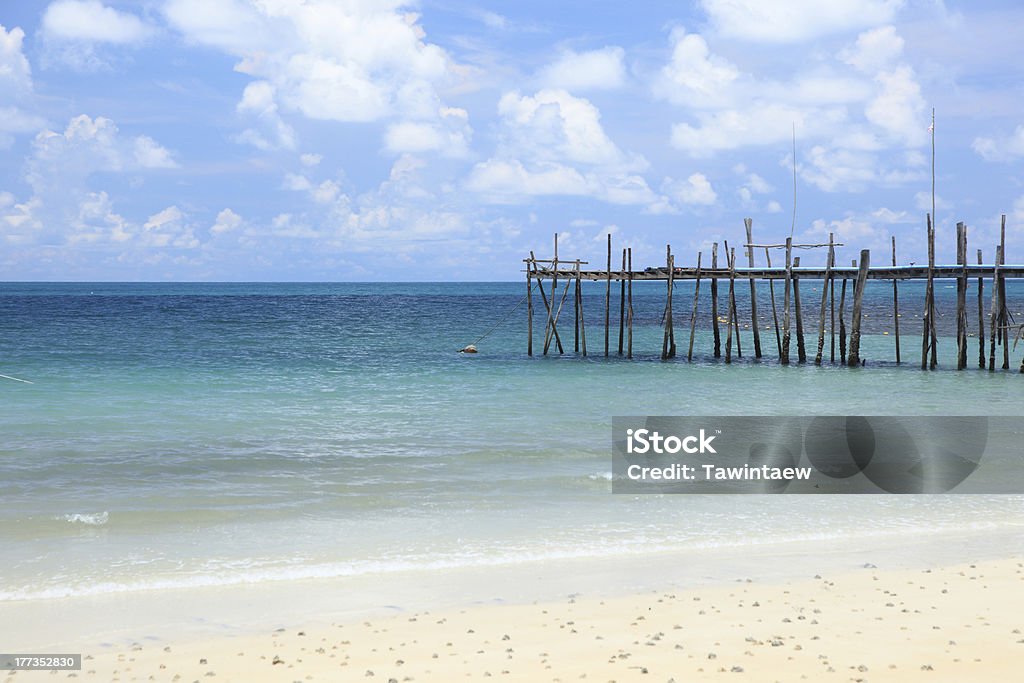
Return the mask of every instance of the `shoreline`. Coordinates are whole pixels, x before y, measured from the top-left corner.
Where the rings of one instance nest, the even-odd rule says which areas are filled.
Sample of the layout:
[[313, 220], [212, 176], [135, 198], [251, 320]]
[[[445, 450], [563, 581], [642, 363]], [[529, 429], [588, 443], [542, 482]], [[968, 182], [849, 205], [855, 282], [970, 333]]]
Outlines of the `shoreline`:
[[[1019, 617], [1008, 595], [1018, 594], [1024, 581], [1024, 562], [1019, 557], [913, 568], [881, 568], [869, 562], [856, 569], [825, 571], [806, 560], [799, 572], [822, 571], [804, 578], [775, 581], [749, 577], [684, 589], [663, 578], [663, 587], [609, 597], [584, 594], [525, 604], [490, 604], [372, 616], [366, 615], [324, 622], [309, 618], [253, 633], [175, 640], [150, 640], [141, 634], [132, 642], [88, 652], [78, 677], [90, 680], [212, 680], [247, 681], [342, 680], [420, 681], [493, 678], [516, 681], [567, 680], [712, 680], [726, 674], [747, 681], [801, 680], [904, 681], [1014, 680], [1024, 645]], [[20, 672], [5, 681], [37, 680], [50, 673]]]
[[1010, 562], [1024, 556], [1024, 539], [1015, 526], [998, 529], [923, 536], [904, 534], [812, 542], [786, 542], [711, 550], [702, 549], [453, 569], [398, 572], [332, 579], [273, 582], [263, 584], [146, 591], [110, 595], [6, 602], [3, 610], [20, 629], [5, 646], [9, 651], [80, 651], [102, 657], [133, 652], [140, 642], [145, 650], [186, 644], [235, 643], [276, 631], [329, 629], [332, 623], [407, 619], [418, 613], [517, 609], [536, 604], [559, 604], [573, 596], [586, 602], [634, 600], [654, 592], [713, 592], [739, 584], [768, 588], [813, 581], [813, 576], [855, 576], [870, 565], [885, 573], [936, 570], [971, 562]]

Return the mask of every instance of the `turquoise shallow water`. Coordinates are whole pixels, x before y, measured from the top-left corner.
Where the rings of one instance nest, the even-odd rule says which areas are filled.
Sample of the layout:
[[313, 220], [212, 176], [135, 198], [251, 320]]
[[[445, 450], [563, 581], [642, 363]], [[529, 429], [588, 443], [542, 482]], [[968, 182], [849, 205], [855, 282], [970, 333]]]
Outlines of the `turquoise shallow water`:
[[[6, 559], [0, 573], [0, 600], [119, 592], [163, 587], [237, 583], [648, 552], [682, 547], [733, 546], [856, 535], [930, 534], [952, 529], [1024, 526], [1019, 496], [809, 497], [620, 496], [610, 494], [610, 432], [612, 415], [843, 414], [1020, 414], [1024, 390], [1019, 349], [1012, 357], [1013, 373], [976, 370], [952, 371], [953, 283], [939, 284], [942, 370], [918, 371], [921, 287], [901, 285], [905, 364], [893, 364], [891, 284], [873, 284], [867, 289], [864, 349], [870, 368], [779, 366], [774, 360], [774, 332], [762, 333], [767, 359], [753, 363], [749, 330], [743, 332], [744, 357], [729, 366], [711, 357], [707, 289], [703, 290], [695, 361], [659, 362], [664, 284], [636, 284], [636, 360], [603, 359], [603, 285], [585, 285], [590, 358], [525, 356], [525, 306], [481, 342], [477, 357], [455, 354], [509, 312], [524, 295], [525, 284], [0, 284], [0, 373], [35, 382], [0, 381], [0, 538]], [[685, 282], [676, 289], [677, 344], [684, 351], [693, 289]], [[809, 349], [816, 348], [817, 282], [804, 282]], [[1023, 301], [1024, 290], [1010, 282], [1010, 301]], [[562, 323], [563, 339], [571, 345], [571, 326]], [[740, 316], [749, 309], [740, 291]], [[766, 297], [760, 312], [771, 318]]]

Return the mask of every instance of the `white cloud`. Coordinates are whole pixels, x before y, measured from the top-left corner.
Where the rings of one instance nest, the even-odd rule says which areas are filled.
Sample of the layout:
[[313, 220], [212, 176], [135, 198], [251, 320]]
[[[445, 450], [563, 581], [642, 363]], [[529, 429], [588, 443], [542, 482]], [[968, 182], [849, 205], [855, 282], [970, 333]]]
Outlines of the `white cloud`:
[[502, 121], [505, 146], [515, 153], [540, 160], [602, 165], [637, 164], [636, 160], [630, 160], [606, 135], [600, 121], [600, 111], [588, 100], [572, 96], [567, 91], [544, 89], [531, 96], [509, 91], [501, 97], [498, 108]]
[[868, 104], [865, 110], [865, 115], [868, 120], [880, 128], [892, 138], [901, 142], [908, 146], [923, 144], [927, 138], [927, 122], [924, 117], [925, 106], [920, 87], [915, 78], [913, 70], [908, 65], [900, 65], [893, 70], [879, 73], [875, 80], [880, 86], [879, 92]]
[[30, 65], [22, 50], [24, 34], [21, 28], [15, 27], [8, 31], [0, 24], [0, 149], [8, 147], [13, 141], [15, 134], [37, 131], [45, 125], [41, 118], [24, 110], [24, 103], [32, 94], [32, 81]]
[[730, 101], [731, 95], [729, 88], [741, 77], [738, 69], [725, 59], [711, 53], [704, 38], [697, 34], [688, 34], [683, 28], [675, 28], [671, 34], [672, 54], [670, 60], [662, 69], [654, 85], [654, 91], [660, 97], [684, 106], [702, 106]]
[[1019, 125], [1011, 135], [1002, 137], [977, 137], [972, 144], [972, 149], [987, 161], [1006, 162], [1024, 156], [1024, 125]]
[[854, 45], [841, 51], [838, 58], [865, 73], [875, 73], [889, 67], [902, 55], [904, 46], [904, 39], [897, 34], [894, 26], [889, 25], [875, 28], [864, 32], [859, 35]]
[[134, 158], [138, 167], [151, 169], [162, 168], [175, 168], [179, 165], [173, 160], [170, 152], [151, 138], [145, 135], [134, 138]]
[[833, 33], [851, 31], [890, 22], [903, 4], [903, 0], [830, 0], [826, 3], [819, 0], [775, 0], [769, 3], [762, 0], [701, 0], [700, 4], [717, 30], [724, 36], [757, 42], [774, 43], [802, 42]]
[[211, 228], [211, 233], [216, 234], [221, 234], [233, 231], [240, 227], [243, 223], [243, 218], [229, 208], [226, 208], [218, 213], [214, 224]]
[[474, 166], [466, 183], [467, 188], [483, 195], [486, 200], [497, 202], [519, 202], [531, 196], [550, 195], [588, 196], [616, 204], [652, 204], [659, 200], [642, 176], [635, 174], [648, 166], [643, 158], [623, 151], [607, 136], [600, 122], [600, 112], [590, 101], [570, 95], [567, 91], [546, 89], [527, 97], [517, 92], [508, 92], [499, 100], [500, 132], [501, 141], [495, 156]]
[[543, 68], [539, 74], [539, 80], [543, 88], [561, 89], [572, 91], [580, 91], [606, 89], [614, 89], [622, 86], [625, 82], [624, 51], [621, 47], [609, 46], [597, 50], [582, 52], [564, 51], [557, 60]]
[[668, 177], [661, 188], [665, 193], [674, 199], [684, 204], [695, 205], [713, 205], [717, 199], [717, 195], [708, 179], [702, 173], [693, 173], [685, 180], [675, 181]]
[[791, 139], [792, 127], [796, 123], [797, 135], [804, 139], [821, 136], [838, 127], [846, 120], [846, 110], [841, 107], [832, 107], [815, 110], [807, 110], [773, 102], [757, 102], [745, 109], [726, 109], [709, 113], [701, 112], [696, 115], [701, 124], [695, 126], [684, 122], [673, 125], [670, 139], [673, 146], [689, 153], [693, 156], [707, 156], [721, 150], [731, 150], [750, 145], [776, 144]]
[[247, 85], [243, 92], [243, 96], [236, 108], [239, 114], [254, 121], [257, 126], [246, 129], [234, 139], [238, 142], [252, 145], [261, 150], [294, 149], [296, 142], [293, 128], [283, 121], [278, 112], [274, 88], [266, 81], [255, 81]]
[[203, 0], [170, 0], [163, 8], [169, 23], [193, 42], [213, 47], [242, 59], [235, 69], [267, 83], [281, 107], [315, 119], [349, 122], [372, 121], [388, 116], [432, 117], [439, 107], [438, 87], [454, 79], [453, 64], [444, 50], [426, 41], [416, 15], [401, 11], [405, 3], [395, 0], [352, 0], [343, 3], [330, 1], [243, 3], [236, 0], [214, 3]]
[[42, 29], [44, 37], [49, 40], [95, 42], [118, 44], [133, 44], [143, 41], [153, 33], [153, 29], [133, 14], [125, 13], [104, 5], [98, 0], [57, 0], [48, 6], [42, 18]]
[[173, 205], [151, 216], [143, 226], [141, 241], [144, 246], [161, 248], [170, 247], [193, 249], [199, 246], [199, 242], [194, 235], [192, 228], [187, 225], [185, 216], [178, 207]]
[[436, 121], [402, 121], [389, 126], [385, 135], [385, 146], [389, 151], [397, 154], [435, 152], [448, 157], [463, 157], [468, 154], [469, 142], [472, 136], [472, 130], [468, 123], [468, 113], [462, 108], [442, 107]]
[[77, 217], [71, 221], [71, 231], [67, 236], [67, 240], [70, 244], [123, 243], [129, 241], [133, 236], [132, 227], [125, 218], [113, 210], [113, 203], [106, 192], [90, 192], [79, 202]]
[[311, 153], [305, 153], [300, 156], [300, 160], [303, 165], [307, 167], [314, 167], [318, 165], [322, 160], [322, 155]]

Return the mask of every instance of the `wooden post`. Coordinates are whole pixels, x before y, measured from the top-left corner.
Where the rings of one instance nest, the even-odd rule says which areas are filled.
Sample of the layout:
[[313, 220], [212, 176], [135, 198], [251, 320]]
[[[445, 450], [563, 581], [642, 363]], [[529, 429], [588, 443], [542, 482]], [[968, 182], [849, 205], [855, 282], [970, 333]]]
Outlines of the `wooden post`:
[[[757, 298], [755, 281], [753, 277], [749, 278], [751, 309], [751, 316], [755, 357], [760, 359], [762, 355], [757, 308]], [[752, 236], [752, 218], [745, 218], [744, 221], [746, 231], [747, 241], [748, 267], [755, 268], [754, 250]]]
[[850, 341], [849, 366], [855, 366], [860, 365], [860, 348], [862, 305], [867, 276], [870, 263], [870, 251], [865, 249], [861, 251], [859, 268], [854, 293], [854, 300], [852, 318], [852, 327]]
[[[773, 319], [774, 328], [777, 344], [777, 350], [780, 361], [782, 356], [782, 348], [781, 339], [776, 302], [774, 294], [774, 280], [769, 278], [770, 299], [771, 299]], [[771, 270], [771, 261], [769, 248], [765, 247], [765, 251], [767, 268]]]
[[789, 365], [790, 339], [790, 304], [792, 277], [792, 238], [786, 238], [786, 275], [784, 295], [784, 316], [781, 363], [784, 365]]
[[[846, 336], [845, 315], [845, 302], [847, 286], [847, 278], [844, 276], [842, 280], [839, 310], [839, 337], [840, 359], [841, 364], [846, 364], [847, 355], [846, 352]], [[855, 261], [853, 265], [857, 265]]]
[[731, 363], [733, 331], [734, 328], [735, 294], [734, 261], [735, 253], [733, 249], [731, 253], [726, 240], [725, 245], [726, 256], [730, 274], [729, 281], [729, 289], [727, 311], [727, 330], [726, 353], [725, 359], [727, 363]]
[[695, 329], [698, 307], [698, 302], [701, 274], [701, 266], [702, 252], [698, 252], [698, 257], [696, 271], [695, 289], [694, 294], [690, 325], [690, 334], [688, 354], [688, 361], [692, 361], [692, 357], [695, 333]]
[[624, 335], [625, 307], [626, 293], [627, 250], [624, 248], [622, 252], [622, 271], [620, 275], [620, 310], [619, 325], [618, 348], [618, 355], [623, 355]]
[[966, 244], [966, 225], [962, 222], [957, 222], [957, 264], [961, 266], [961, 272], [957, 279], [957, 370], [965, 370], [967, 363], [967, 329], [966, 296], [967, 287], [966, 264], [967, 259]]
[[931, 281], [930, 294], [930, 303], [929, 324], [931, 341], [929, 366], [933, 371], [937, 365], [937, 328], [934, 286], [935, 250], [935, 244], [936, 228], [933, 218], [929, 238], [929, 280]]
[[714, 357], [717, 358], [721, 356], [721, 351], [720, 334], [718, 318], [718, 291], [717, 276], [714, 274], [718, 267], [717, 250], [718, 252], [718, 243], [714, 242], [712, 249], [712, 268], [711, 283], [710, 287], [711, 291], [712, 307], [711, 309], [713, 321]]
[[937, 362], [937, 341], [935, 332], [934, 279], [934, 229], [931, 215], [927, 214], [928, 260], [929, 262], [926, 289], [925, 311], [923, 321], [922, 352], [922, 369], [927, 369], [929, 348], [931, 352], [931, 368], [934, 369]]
[[[573, 304], [574, 314], [574, 352], [578, 354], [580, 350], [580, 334], [579, 283], [577, 278], [574, 287], [574, 300]], [[566, 286], [573, 285], [573, 280], [571, 277]]]
[[554, 272], [552, 283], [552, 304], [554, 301], [555, 293], [557, 289], [557, 284], [558, 280], [557, 276], [558, 258], [558, 235], [557, 231], [554, 235], [554, 254], [552, 264], [552, 268]]
[[824, 346], [825, 318], [827, 301], [831, 276], [831, 265], [834, 249], [833, 245], [834, 237], [833, 233], [829, 234], [829, 250], [826, 259], [826, 271], [822, 289], [822, 295], [819, 313], [818, 330], [818, 344], [815, 359], [815, 365], [821, 365]]
[[[554, 314], [551, 324], [552, 331], [556, 331], [557, 327], [557, 322], [569, 292], [570, 287], [567, 283], [563, 288], [563, 293], [557, 309]], [[552, 339], [553, 335], [550, 334], [545, 340], [545, 346], [544, 350], [546, 355]], [[564, 352], [559, 344], [559, 353], [565, 353]], [[554, 305], [554, 294], [553, 292], [551, 304]]]
[[[898, 291], [898, 280], [894, 276], [893, 281], [894, 324], [895, 328], [895, 350], [896, 362], [898, 365], [901, 361], [900, 336], [900, 321]], [[892, 246], [892, 264], [894, 268], [897, 264], [896, 249], [896, 240], [895, 235], [891, 236]]]
[[[1000, 273], [999, 282], [1000, 318], [1000, 329], [1002, 333], [1003, 355], [1003, 362], [1002, 369], [1006, 370], [1010, 368], [1009, 359], [1009, 316], [1007, 306], [1005, 276]], [[1006, 245], [1005, 236], [1006, 232], [1005, 219], [1005, 215], [1001, 215], [1000, 255], [1000, 267], [1004, 266], [1006, 262]]]
[[552, 292], [552, 300], [549, 304], [543, 285], [542, 277], [540, 276], [534, 252], [530, 251], [530, 256], [534, 271], [534, 277], [537, 281], [538, 289], [548, 313], [548, 320], [545, 330], [545, 336], [544, 355], [547, 355], [548, 347], [548, 338], [549, 334], [553, 333], [559, 352], [563, 353], [562, 344], [556, 327], [551, 324], [552, 314], [552, 309], [554, 302], [554, 292]]
[[[799, 288], [799, 280], [798, 275], [794, 272], [793, 279], [794, 303], [796, 322], [796, 329], [798, 353], [798, 361], [802, 363], [806, 362], [806, 353], [802, 315], [802, 309]], [[794, 267], [799, 267], [800, 261], [800, 257], [794, 257]]]
[[[835, 359], [836, 343], [835, 310], [835, 278], [833, 274], [830, 281], [830, 339], [830, 362], [834, 363]], [[831, 268], [835, 268], [835, 253], [834, 248], [830, 243], [830, 256], [829, 260]]]
[[666, 263], [668, 271], [667, 282], [667, 293], [664, 320], [663, 346], [661, 357], [663, 361], [673, 356], [674, 337], [672, 314], [672, 297], [674, 285], [674, 267], [670, 244], [666, 246]]
[[999, 268], [1001, 253], [1001, 247], [997, 245], [996, 248], [993, 271], [993, 288], [991, 301], [990, 328], [990, 343], [989, 370], [994, 371], [996, 366], [995, 357], [995, 351], [997, 342], [999, 321], [998, 294]]
[[[978, 276], [978, 314], [979, 326], [978, 330], [979, 344], [979, 369], [986, 369], [985, 346], [985, 332], [984, 309], [984, 280], [983, 276]], [[977, 249], [977, 262], [979, 266], [983, 264], [983, 255], [981, 249]]]
[[607, 237], [607, 257], [606, 280], [605, 323], [605, 335], [604, 354], [606, 358], [609, 356], [610, 346], [610, 298], [611, 276], [612, 240], [610, 232]]
[[634, 314], [632, 300], [632, 282], [633, 278], [632, 263], [632, 249], [628, 247], [627, 275], [628, 279], [627, 286], [627, 309], [628, 307], [627, 315], [628, 329], [627, 358], [632, 359], [633, 339], [633, 320]]
[[533, 312], [532, 289], [531, 264], [527, 262], [526, 274], [527, 292], [527, 308], [528, 330], [528, 356], [533, 356]]
[[588, 355], [587, 350], [585, 324], [585, 316], [583, 304], [583, 296], [581, 278], [580, 274], [581, 268], [581, 264], [577, 260], [576, 267], [576, 292], [578, 313], [582, 350], [582, 354], [585, 358]]

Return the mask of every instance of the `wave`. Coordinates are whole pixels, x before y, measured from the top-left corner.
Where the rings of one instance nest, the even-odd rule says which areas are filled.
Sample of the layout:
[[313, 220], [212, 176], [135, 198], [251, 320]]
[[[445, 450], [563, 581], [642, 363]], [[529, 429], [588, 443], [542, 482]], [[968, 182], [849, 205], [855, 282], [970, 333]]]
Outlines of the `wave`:
[[106, 511], [95, 513], [74, 513], [57, 516], [53, 519], [64, 521], [74, 524], [81, 524], [91, 526], [101, 526], [107, 524], [110, 514]]

